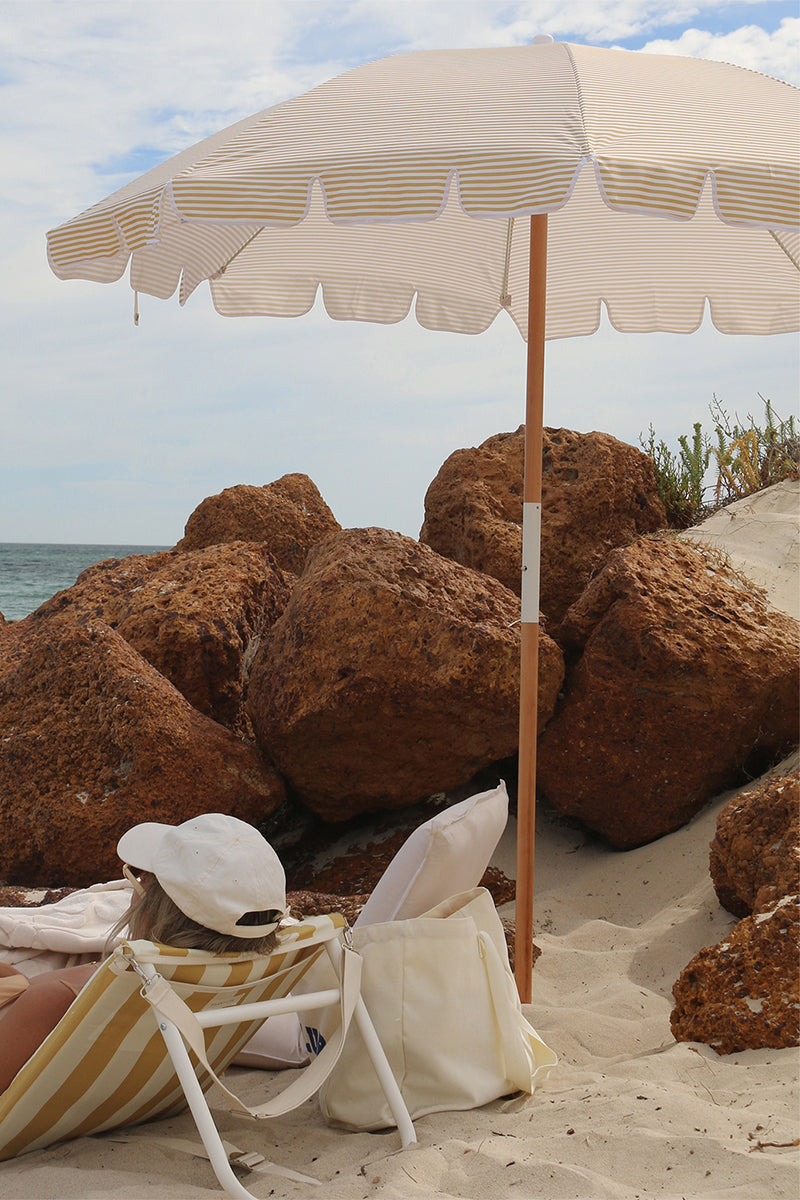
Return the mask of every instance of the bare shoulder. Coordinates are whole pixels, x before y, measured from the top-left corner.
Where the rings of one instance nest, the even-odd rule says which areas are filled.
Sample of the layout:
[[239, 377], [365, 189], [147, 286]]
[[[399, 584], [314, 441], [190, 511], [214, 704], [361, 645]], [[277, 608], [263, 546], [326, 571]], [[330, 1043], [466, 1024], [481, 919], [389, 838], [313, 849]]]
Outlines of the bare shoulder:
[[64, 1010], [68, 1006], [96, 970], [98, 964], [90, 963], [41, 973], [30, 980], [30, 991], [35, 991], [43, 996], [64, 996], [66, 1000]]

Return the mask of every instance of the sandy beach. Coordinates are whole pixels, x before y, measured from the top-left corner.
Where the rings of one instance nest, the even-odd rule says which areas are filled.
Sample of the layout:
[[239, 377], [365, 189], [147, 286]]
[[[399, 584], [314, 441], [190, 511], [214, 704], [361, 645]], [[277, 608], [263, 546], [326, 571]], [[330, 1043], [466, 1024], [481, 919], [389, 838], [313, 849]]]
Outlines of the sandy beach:
[[[718, 903], [708, 874], [708, 849], [717, 814], [732, 792], [710, 804], [691, 824], [654, 844], [625, 853], [610, 850], [541, 810], [537, 830], [536, 940], [543, 952], [533, 971], [533, 1003], [525, 1011], [535, 1028], [560, 1057], [559, 1065], [531, 1099], [496, 1102], [480, 1110], [432, 1115], [416, 1121], [418, 1145], [398, 1153], [397, 1134], [352, 1134], [327, 1127], [314, 1103], [263, 1126], [225, 1114], [219, 1122], [231, 1141], [323, 1182], [321, 1190], [268, 1174], [248, 1177], [247, 1186], [259, 1197], [325, 1196], [326, 1200], [353, 1200], [357, 1197], [524, 1197], [528, 1200], [657, 1197], [689, 1197], [706, 1200], [776, 1200], [798, 1194], [798, 1150], [785, 1145], [797, 1137], [797, 1051], [754, 1051], [722, 1057], [701, 1044], [675, 1044], [669, 1028], [672, 983], [696, 951], [723, 938], [735, 921]], [[210, 1165], [158, 1144], [166, 1136], [197, 1139], [190, 1117], [186, 1116], [132, 1133], [131, 1144], [89, 1137], [0, 1165], [0, 1193], [9, 1200], [95, 1200], [190, 1200], [220, 1194]], [[282, 1088], [289, 1076], [236, 1068], [234, 1087], [252, 1104]], [[514, 871], [514, 825], [511, 821], [494, 860], [503, 870]], [[513, 904], [500, 911], [513, 916]]]
[[[540, 806], [537, 823], [534, 937], [542, 952], [533, 971], [533, 1002], [524, 1012], [561, 1061], [532, 1098], [499, 1101], [477, 1110], [424, 1117], [416, 1122], [418, 1145], [400, 1152], [397, 1134], [351, 1134], [327, 1127], [314, 1100], [285, 1117], [259, 1125], [225, 1113], [219, 1125], [231, 1141], [322, 1182], [319, 1189], [266, 1172], [249, 1175], [245, 1185], [258, 1197], [324, 1196], [325, 1200], [519, 1197], [539, 1200], [670, 1197], [697, 1200], [794, 1200], [798, 1193], [798, 1049], [751, 1051], [722, 1057], [704, 1044], [675, 1043], [670, 1031], [671, 987], [697, 950], [722, 940], [736, 920], [718, 904], [708, 871], [708, 849], [718, 813], [735, 792], [717, 797], [685, 828], [637, 850], [619, 853]], [[0, 1165], [0, 1194], [8, 1200], [192, 1200], [221, 1194], [209, 1164], [161, 1145], [163, 1136], [197, 1139], [190, 1117], [132, 1131], [126, 1143], [110, 1137], [77, 1140]], [[762, 586], [779, 576], [772, 602], [779, 605], [797, 553], [797, 484], [786, 485], [786, 511], [795, 513], [791, 532], [780, 505], [772, 524], [767, 501], [750, 498], [751, 532], [725, 548], [732, 560], [759, 557]], [[286, 1086], [289, 1075], [236, 1068], [231, 1073], [234, 1088], [253, 1104]], [[493, 862], [510, 876], [515, 872], [515, 827], [510, 821]], [[783, 773], [798, 765], [797, 753], [780, 765]], [[725, 518], [729, 526], [741, 525], [729, 511]], [[513, 918], [513, 903], [499, 911]]]

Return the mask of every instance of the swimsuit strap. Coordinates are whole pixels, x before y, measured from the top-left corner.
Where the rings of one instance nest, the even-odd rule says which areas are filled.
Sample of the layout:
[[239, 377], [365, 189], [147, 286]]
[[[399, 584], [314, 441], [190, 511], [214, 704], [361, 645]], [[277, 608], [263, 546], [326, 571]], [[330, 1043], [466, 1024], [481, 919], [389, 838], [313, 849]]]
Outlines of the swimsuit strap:
[[20, 973], [13, 975], [0, 977], [0, 1008], [8, 1004], [15, 999], [29, 987], [30, 980], [25, 976]]

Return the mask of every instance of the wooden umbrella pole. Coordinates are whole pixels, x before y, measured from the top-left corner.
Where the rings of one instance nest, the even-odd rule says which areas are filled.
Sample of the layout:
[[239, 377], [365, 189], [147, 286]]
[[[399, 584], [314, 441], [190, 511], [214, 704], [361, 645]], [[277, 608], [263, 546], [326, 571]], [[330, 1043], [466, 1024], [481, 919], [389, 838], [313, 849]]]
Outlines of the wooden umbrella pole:
[[525, 441], [525, 465], [523, 495], [523, 533], [518, 796], [517, 801], [517, 860], [515, 948], [515, 977], [521, 1002], [531, 1002], [533, 957], [533, 916], [539, 635], [539, 571], [541, 536], [541, 517], [547, 236], [547, 214], [531, 216], [530, 244]]

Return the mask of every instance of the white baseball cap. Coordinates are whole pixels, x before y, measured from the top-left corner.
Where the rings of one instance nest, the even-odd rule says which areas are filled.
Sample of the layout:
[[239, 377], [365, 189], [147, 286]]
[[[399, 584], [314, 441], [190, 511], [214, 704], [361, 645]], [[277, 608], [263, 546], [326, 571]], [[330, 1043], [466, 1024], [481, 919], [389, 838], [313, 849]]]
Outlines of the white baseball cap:
[[150, 822], [140, 824], [127, 831], [119, 841], [117, 851], [122, 861], [130, 866], [153, 874], [167, 894], [185, 915], [206, 928], [232, 936], [251, 939], [265, 936], [276, 928], [277, 923], [255, 925], [239, 923], [246, 913], [276, 911], [283, 917], [287, 911], [284, 868], [273, 848], [253, 826], [230, 815], [207, 812], [176, 826]]

